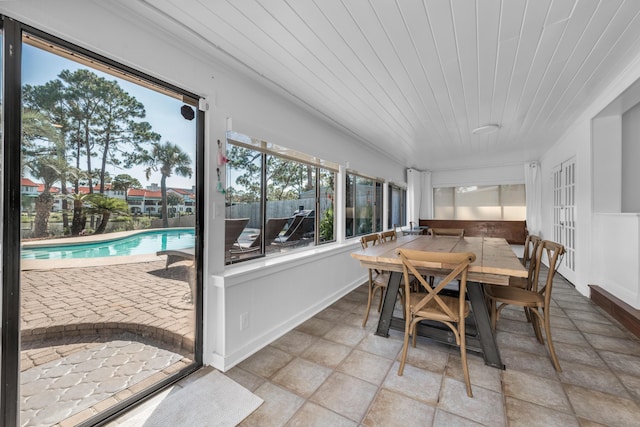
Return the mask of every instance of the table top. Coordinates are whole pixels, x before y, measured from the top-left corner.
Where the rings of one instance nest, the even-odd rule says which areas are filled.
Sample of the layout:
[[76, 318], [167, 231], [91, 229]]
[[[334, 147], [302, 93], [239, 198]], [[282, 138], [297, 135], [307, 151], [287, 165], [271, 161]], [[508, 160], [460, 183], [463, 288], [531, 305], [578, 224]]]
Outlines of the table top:
[[[468, 280], [484, 283], [502, 285], [508, 285], [509, 277], [527, 277], [528, 273], [504, 238], [440, 236], [409, 235], [399, 237], [395, 240], [355, 251], [350, 255], [360, 261], [362, 266], [369, 268], [376, 268], [391, 271], [402, 272], [402, 263], [397, 254], [397, 248], [403, 248], [433, 252], [474, 252], [477, 259], [469, 266]], [[424, 267], [437, 269], [443, 266], [429, 265]]]

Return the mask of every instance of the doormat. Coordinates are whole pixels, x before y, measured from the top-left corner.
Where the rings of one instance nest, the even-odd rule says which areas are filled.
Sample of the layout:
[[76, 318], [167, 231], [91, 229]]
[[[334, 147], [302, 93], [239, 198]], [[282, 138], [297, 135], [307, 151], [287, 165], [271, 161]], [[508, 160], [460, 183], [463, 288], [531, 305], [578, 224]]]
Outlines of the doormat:
[[189, 382], [183, 387], [174, 387], [170, 390], [162, 393], [131, 412], [131, 418], [126, 416], [120, 421], [116, 420], [116, 425], [131, 427], [162, 427], [171, 426], [178, 427], [182, 426], [195, 427], [217, 427], [236, 426], [262, 404], [263, 400], [218, 371], [213, 371], [196, 380]]

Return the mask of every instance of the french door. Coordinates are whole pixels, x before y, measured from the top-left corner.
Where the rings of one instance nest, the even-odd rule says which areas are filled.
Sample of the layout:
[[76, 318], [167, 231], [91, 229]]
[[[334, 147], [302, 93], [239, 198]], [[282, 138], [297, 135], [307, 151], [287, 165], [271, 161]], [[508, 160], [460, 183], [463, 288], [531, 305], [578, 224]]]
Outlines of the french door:
[[558, 270], [568, 281], [575, 282], [575, 275], [576, 259], [575, 255], [576, 239], [576, 162], [574, 157], [557, 165], [553, 170], [553, 194], [554, 198], [553, 213], [553, 240], [565, 246], [566, 253], [559, 266]]

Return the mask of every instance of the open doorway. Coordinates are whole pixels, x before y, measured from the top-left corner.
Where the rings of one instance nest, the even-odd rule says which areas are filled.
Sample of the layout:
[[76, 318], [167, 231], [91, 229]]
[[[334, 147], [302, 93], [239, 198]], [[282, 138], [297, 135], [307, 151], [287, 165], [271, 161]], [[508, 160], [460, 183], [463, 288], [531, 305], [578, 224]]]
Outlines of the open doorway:
[[[202, 116], [195, 96], [28, 28], [19, 32], [21, 39], [21, 112], [19, 200], [12, 200], [20, 225], [11, 238], [18, 240], [20, 249], [14, 263], [19, 265], [16, 319], [11, 327], [17, 329], [18, 345], [3, 348], [3, 352], [20, 352], [16, 385], [20, 425], [50, 425], [62, 423], [93, 423], [108, 417], [200, 366], [201, 272], [201, 202]], [[4, 390], [11, 378], [3, 378]]]

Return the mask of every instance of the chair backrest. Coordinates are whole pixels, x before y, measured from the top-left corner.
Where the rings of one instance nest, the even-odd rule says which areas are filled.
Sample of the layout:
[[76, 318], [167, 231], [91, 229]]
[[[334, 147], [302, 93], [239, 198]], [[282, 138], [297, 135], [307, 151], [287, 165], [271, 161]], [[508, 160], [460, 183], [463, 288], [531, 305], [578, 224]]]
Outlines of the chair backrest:
[[236, 219], [225, 219], [225, 257], [229, 252], [233, 246], [236, 242], [249, 221], [249, 218], [240, 218]]
[[380, 241], [382, 242], [386, 242], [396, 240], [397, 236], [396, 230], [392, 228], [392, 230], [385, 231], [380, 233]]
[[314, 230], [315, 218], [313, 217], [301, 217], [302, 219], [298, 224], [296, 228], [289, 235], [287, 240], [288, 242], [292, 241], [296, 241], [302, 239], [304, 235]]
[[434, 236], [454, 236], [463, 237], [464, 235], [464, 229], [460, 228], [429, 228], [428, 230], [428, 234]]
[[364, 249], [370, 246], [373, 246], [379, 243], [380, 243], [380, 236], [377, 234], [371, 234], [367, 235], [361, 236], [361, 239], [360, 239], [363, 250]]
[[[543, 240], [538, 246], [535, 259], [535, 270], [532, 291], [537, 292], [544, 295], [545, 300], [545, 304], [548, 308], [550, 302], [551, 292], [553, 284], [553, 279], [558, 267], [565, 252], [564, 246], [555, 242], [547, 240]], [[540, 271], [540, 266], [542, 263], [542, 258], [546, 256], [549, 269], [545, 282], [542, 286], [539, 285]], [[534, 261], [532, 257], [532, 264]]]
[[[419, 311], [433, 300], [440, 307], [441, 311], [445, 313], [452, 319], [464, 317], [462, 313], [464, 305], [468, 267], [476, 258], [475, 254], [470, 252], [460, 253], [429, 252], [407, 249], [398, 249], [398, 254], [402, 260], [406, 295], [411, 294], [411, 278], [415, 277], [427, 292], [426, 296], [418, 303], [411, 307], [407, 303], [407, 319], [410, 318], [410, 310]], [[451, 309], [438, 295], [450, 282], [459, 279], [459, 297], [460, 301], [458, 314], [453, 313]], [[425, 269], [437, 270], [441, 274], [447, 273], [445, 277], [432, 289], [424, 275]]]
[[297, 230], [304, 217], [301, 215], [297, 215], [295, 216], [294, 216], [293, 220], [285, 232], [282, 237], [287, 237], [292, 234], [295, 230]]
[[539, 255], [539, 250], [543, 240], [534, 235], [536, 237], [529, 242], [530, 250], [529, 254], [527, 254], [528, 259], [525, 264], [524, 257], [522, 263], [526, 267], [528, 271], [527, 279], [527, 283], [526, 290], [532, 290], [537, 287], [536, 283], [538, 271], [535, 269], [539, 269], [540, 266], [537, 262]]
[[[268, 246], [273, 242], [282, 230], [290, 218], [268, 218], [265, 229], [265, 245]], [[260, 233], [250, 246], [251, 248], [260, 246], [261, 241], [262, 231]]]
[[528, 234], [525, 240], [523, 256], [522, 263], [526, 268], [529, 264], [531, 259], [534, 255], [538, 245], [541, 241], [540, 236]]

